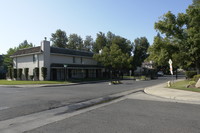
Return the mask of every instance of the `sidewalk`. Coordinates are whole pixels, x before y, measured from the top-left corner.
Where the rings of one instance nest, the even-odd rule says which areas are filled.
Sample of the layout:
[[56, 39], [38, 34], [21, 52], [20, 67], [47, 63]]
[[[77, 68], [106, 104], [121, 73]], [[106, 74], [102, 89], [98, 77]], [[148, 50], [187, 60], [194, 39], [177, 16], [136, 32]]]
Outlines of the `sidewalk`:
[[167, 85], [167, 83], [163, 83], [165, 84], [162, 84], [146, 88], [144, 90], [145, 93], [148, 94], [160, 97], [171, 99], [184, 101], [193, 102], [199, 102], [200, 104], [200, 93], [196, 92], [185, 91], [183, 90], [179, 90], [167, 88], [165, 88]]

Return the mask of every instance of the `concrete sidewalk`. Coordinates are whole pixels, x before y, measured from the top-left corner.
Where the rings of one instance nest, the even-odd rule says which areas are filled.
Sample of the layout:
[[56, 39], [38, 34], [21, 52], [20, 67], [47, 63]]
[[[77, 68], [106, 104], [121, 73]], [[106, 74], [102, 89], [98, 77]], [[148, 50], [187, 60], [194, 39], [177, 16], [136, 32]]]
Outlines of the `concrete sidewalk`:
[[165, 84], [161, 84], [154, 86], [146, 88], [144, 90], [145, 93], [148, 94], [160, 97], [171, 99], [185, 101], [189, 102], [193, 102], [200, 103], [200, 93], [196, 92], [187, 91], [174, 89], [166, 88], [165, 88], [167, 85], [167, 83], [163, 83]]

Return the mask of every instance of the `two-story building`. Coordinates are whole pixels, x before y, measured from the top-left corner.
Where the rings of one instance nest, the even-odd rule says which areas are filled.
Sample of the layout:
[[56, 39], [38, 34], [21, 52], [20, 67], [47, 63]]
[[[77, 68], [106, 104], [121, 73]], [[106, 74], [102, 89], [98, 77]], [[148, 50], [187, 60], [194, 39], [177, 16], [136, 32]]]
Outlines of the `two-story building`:
[[[19, 50], [12, 55], [13, 61], [13, 67], [17, 69], [21, 68], [24, 70], [24, 68], [29, 68], [29, 75], [33, 75], [33, 72], [34, 68], [38, 67], [40, 72], [39, 73], [39, 79], [42, 80], [42, 75], [41, 70], [42, 66], [47, 68], [47, 80], [63, 80], [73, 78], [95, 78], [102, 77], [102, 72], [103, 74], [104, 69], [103, 67], [98, 65], [97, 60], [96, 62], [93, 58], [93, 54], [92, 52], [82, 51], [75, 50], [62, 48], [52, 47], [50, 46], [50, 42], [45, 39], [45, 40], [41, 42], [41, 46], [30, 48]], [[24, 78], [24, 72], [23, 73], [23, 80]]]

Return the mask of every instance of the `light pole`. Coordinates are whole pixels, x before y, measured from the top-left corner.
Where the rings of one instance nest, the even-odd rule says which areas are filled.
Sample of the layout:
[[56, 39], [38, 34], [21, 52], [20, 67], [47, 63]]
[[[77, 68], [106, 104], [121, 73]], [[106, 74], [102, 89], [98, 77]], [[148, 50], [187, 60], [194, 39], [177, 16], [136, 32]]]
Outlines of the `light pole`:
[[64, 64], [64, 79], [66, 82], [66, 72], [67, 64]]

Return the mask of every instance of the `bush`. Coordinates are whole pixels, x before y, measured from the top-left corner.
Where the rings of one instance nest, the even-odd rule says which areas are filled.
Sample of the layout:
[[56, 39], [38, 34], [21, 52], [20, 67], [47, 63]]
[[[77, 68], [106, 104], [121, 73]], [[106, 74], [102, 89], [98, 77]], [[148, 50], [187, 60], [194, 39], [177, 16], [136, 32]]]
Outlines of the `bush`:
[[17, 69], [13, 69], [13, 78], [17, 79]]
[[142, 80], [146, 80], [146, 76], [141, 76], [140, 79]]
[[12, 67], [9, 66], [8, 69], [8, 78], [12, 79], [13, 77], [12, 70], [13, 72]]
[[17, 74], [20, 80], [22, 79], [22, 69], [20, 67], [17, 72], [19, 74]]
[[199, 80], [200, 76], [200, 74], [193, 76], [193, 81], [197, 82]]
[[30, 75], [30, 79], [33, 80], [34, 76], [35, 75]]
[[47, 68], [46, 67], [42, 67], [41, 69], [43, 80], [45, 80], [47, 76]]
[[192, 77], [198, 73], [195, 71], [186, 71], [185, 74], [186, 74], [186, 78], [189, 79], [194, 78]]
[[189, 84], [190, 85], [194, 86], [196, 83], [195, 81], [190, 81]]
[[34, 69], [34, 76], [36, 76], [36, 79], [39, 80], [39, 69], [40, 68], [36, 67]]
[[24, 68], [24, 72], [26, 80], [28, 80], [29, 72], [29, 68]]

